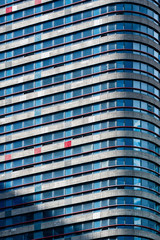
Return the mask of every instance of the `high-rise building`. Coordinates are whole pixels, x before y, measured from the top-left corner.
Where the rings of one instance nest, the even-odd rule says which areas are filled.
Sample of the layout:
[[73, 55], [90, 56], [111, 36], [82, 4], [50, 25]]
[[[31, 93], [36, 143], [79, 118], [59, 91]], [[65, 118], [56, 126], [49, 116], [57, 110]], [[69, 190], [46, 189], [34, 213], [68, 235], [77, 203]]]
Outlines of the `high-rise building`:
[[0, 0], [0, 240], [63, 240], [160, 240], [160, 200], [159, 195], [160, 185], [160, 102], [159, 64], [160, 56], [160, 28], [159, 23], [160, 5], [159, 0], [26, 0]]

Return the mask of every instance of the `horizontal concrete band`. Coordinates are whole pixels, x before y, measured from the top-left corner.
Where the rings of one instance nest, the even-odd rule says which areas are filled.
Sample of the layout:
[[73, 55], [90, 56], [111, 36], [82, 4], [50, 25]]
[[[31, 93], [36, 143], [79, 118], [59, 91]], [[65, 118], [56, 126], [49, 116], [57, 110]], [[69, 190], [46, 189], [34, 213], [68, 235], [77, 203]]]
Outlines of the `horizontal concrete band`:
[[[160, 202], [160, 201], [159, 197], [154, 195], [150, 193], [139, 191], [133, 190], [118, 189], [114, 190], [104, 191], [100, 193], [91, 193], [87, 195], [80, 196], [74, 197], [76, 198], [61, 199], [57, 201], [52, 201], [40, 204], [37, 208], [37, 206], [30, 206], [12, 210], [10, 212], [10, 216], [15, 216], [24, 214], [32, 212], [34, 213], [37, 212], [51, 209], [55, 209], [61, 207], [66, 207], [73, 206], [77, 204], [90, 202], [93, 201], [102, 200], [107, 198], [108, 199], [118, 197], [123, 197], [121, 196], [128, 197], [126, 196], [141, 198], [153, 201], [157, 203], [158, 205]], [[5, 212], [1, 212], [1, 214], [0, 218], [3, 218], [8, 216], [8, 211], [3, 211]], [[109, 209], [112, 206], [108, 206]], [[139, 210], [142, 211], [144, 210]]]
[[[118, 35], [117, 37], [115, 33], [114, 35], [101, 37], [102, 38], [93, 39], [89, 39], [85, 42], [81, 41], [84, 39], [80, 39], [80, 42], [75, 43], [70, 46], [65, 45], [60, 48], [56, 48], [53, 46], [54, 47], [48, 49], [48, 51], [37, 53], [33, 55], [22, 57], [18, 57], [18, 59], [14, 58], [10, 61], [2, 62], [0, 65], [0, 69], [5, 70], [3, 69], [8, 68], [37, 61], [40, 59], [42, 60], [51, 57], [57, 56], [61, 51], [61, 55], [64, 54], [71, 53], [78, 50], [83, 50], [89, 47], [95, 47], [95, 46], [113, 42], [122, 41], [128, 41], [137, 42], [137, 41], [142, 44], [145, 44], [153, 48], [157, 51], [160, 47], [160, 46], [157, 46], [157, 44], [149, 39], [149, 40], [144, 37], [138, 36], [125, 35]], [[154, 65], [155, 62], [156, 64], [156, 62], [152, 60]], [[133, 49], [133, 51], [135, 50], [137, 49]], [[42, 50], [39, 51], [43, 51], [43, 48]], [[25, 55], [24, 53], [22, 56]], [[113, 50], [116, 51], [116, 50], [117, 49]], [[125, 51], [125, 49], [122, 50]]]
[[[72, 102], [68, 102], [66, 107], [66, 104], [57, 104], [49, 106], [41, 109], [40, 117], [41, 116], [42, 117], [44, 115], [51, 114], [63, 111], [70, 110], [71, 110], [77, 107], [81, 107], [93, 104], [110, 101], [110, 100], [123, 99], [132, 99], [147, 102], [145, 103], [152, 104], [154, 107], [159, 108], [160, 108], [160, 103], [156, 100], [152, 98], [149, 96], [138, 93], [128, 92], [115, 92], [113, 93], [109, 92], [111, 93], [106, 93], [102, 95], [98, 96], [92, 96], [91, 98], [83, 99], [79, 99], [75, 100]], [[15, 122], [20, 121], [31, 118], [36, 118], [34, 109], [30, 111], [22, 111], [21, 113], [17, 114], [13, 114], [13, 115], [9, 117], [6, 114], [6, 117], [0, 119], [0, 123], [3, 124], [11, 123]]]
[[[92, 221], [94, 219], [95, 221], [101, 219], [112, 217], [121, 216], [129, 216], [146, 218], [154, 221], [158, 223], [160, 220], [160, 218], [150, 213], [133, 210], [126, 210], [128, 211], [117, 209], [115, 210], [104, 210], [104, 211], [99, 213], [99, 214], [96, 213], [84, 215], [83, 216], [71, 217], [64, 220], [59, 221], [55, 221], [46, 223], [42, 223], [41, 226], [40, 230], [44, 230], [44, 229], [56, 227], [64, 225], [63, 226], [70, 224], [83, 223], [84, 223], [88, 221]], [[31, 226], [27, 226], [21, 227], [16, 229], [16, 234], [19, 234], [27, 232], [34, 231], [34, 227], [33, 225]], [[9, 230], [5, 230], [7, 231], [0, 232], [0, 236], [9, 236], [14, 235], [12, 234], [14, 233]]]
[[[4, 4], [6, 5], [1, 7], [1, 12], [2, 16], [4, 14], [6, 14], [6, 7], [8, 7], [8, 5], [12, 5], [14, 10], [15, 11], [16, 11], [27, 8], [34, 6], [35, 6], [35, 0], [25, 1], [26, 0], [22, 1], [17, 0], [18, 1], [10, 3], [8, 4]], [[41, 0], [42, 3], [49, 2], [53, 1], [51, 0]]]
[[[129, 21], [135, 23], [140, 23], [147, 26], [152, 28], [156, 31], [158, 32], [159, 31], [159, 27], [151, 21], [141, 17], [137, 16], [134, 18], [131, 16], [125, 16], [122, 15], [118, 16], [109, 16], [107, 17], [105, 16], [100, 19], [95, 20], [88, 22], [90, 21], [83, 21], [80, 23], [75, 25], [75, 26], [59, 29], [58, 28], [55, 32], [54, 29], [52, 32], [46, 33], [44, 32], [39, 40], [37, 41], [36, 42], [42, 41], [46, 39], [54, 38], [77, 32], [83, 30], [95, 27], [97, 27], [101, 26], [105, 24], [120, 22], [125, 22]], [[25, 36], [25, 40], [23, 36], [19, 38], [14, 40], [14, 38], [9, 41], [9, 43], [3, 44], [1, 42], [2, 48], [2, 50], [7, 50], [18, 47], [17, 46], [17, 42], [19, 46], [19, 47], [25, 45], [31, 44], [35, 42], [35, 36], [32, 34], [26, 38]]]
[[[66, 9], [59, 11], [51, 13], [47, 13], [47, 17], [45, 14], [42, 16], [34, 18], [16, 22], [16, 21], [11, 25], [4, 26], [0, 27], [0, 32], [5, 32], [16, 29], [28, 26], [28, 25], [32, 25], [41, 22], [43, 22], [61, 17], [76, 13], [82, 11], [84, 12], [86, 9], [88, 10], [92, 9], [106, 5], [106, 1], [102, 0], [99, 1], [81, 5], [76, 6], [73, 5], [71, 9]], [[136, 4], [136, 3], [141, 5], [152, 8], [152, 10], [159, 14], [160, 14], [160, 12], [158, 8], [157, 8], [152, 4], [145, 1], [142, 1], [142, 3], [140, 3], [137, 1], [133, 1], [132, 3]], [[107, 0], [107, 5], [116, 3], [120, 3], [119, 2], [118, 0], [109, 0], [108, 2]], [[125, 1], [127, 4], [127, 2], [131, 3], [131, 1]], [[148, 6], [149, 5], [151, 6]], [[26, 7], [25, 8], [26, 10]], [[3, 10], [2, 11], [3, 13]]]
[[[43, 172], [44, 173], [50, 171], [52, 170], [50, 169], [55, 169], [55, 170], [60, 168], [61, 169], [65, 167], [74, 166], [78, 165], [79, 162], [75, 160], [74, 160], [70, 162], [67, 162], [67, 166], [65, 166], [63, 161], [60, 163], [59, 164], [55, 163], [48, 164], [42, 168], [43, 167], [37, 167], [33, 169], [24, 169], [17, 172], [10, 173], [8, 174], [4, 174], [0, 176], [0, 181], [5, 181], [18, 178], [18, 177], [22, 177], [31, 175], [36, 174]], [[116, 153], [117, 153], [114, 149], [109, 155], [108, 152], [106, 157], [103, 156], [106, 154], [102, 153], [99, 153], [99, 160], [108, 159], [123, 156], [122, 154], [117, 156]], [[87, 162], [93, 162], [97, 160], [97, 158], [94, 158], [94, 155], [89, 157]], [[156, 163], [156, 162], [153, 161], [157, 159], [155, 156], [152, 160], [152, 156], [150, 156], [149, 161]], [[81, 158], [78, 159], [81, 160], [81, 164], [85, 163], [86, 158], [81, 157]], [[138, 157], [140, 157], [145, 160], [142, 153], [139, 153]], [[130, 157], [135, 157], [133, 154], [132, 156], [129, 150]], [[111, 172], [113, 170], [108, 168]], [[118, 166], [115, 166], [115, 168], [118, 168]], [[143, 173], [143, 168], [141, 170]], [[92, 143], [92, 140], [89, 142]], [[125, 157], [127, 157], [126, 154]], [[125, 165], [124, 168], [125, 170]], [[153, 176], [155, 175], [154, 173]], [[107, 170], [107, 168], [105, 169]], [[124, 135], [123, 136], [124, 138]], [[134, 166], [133, 167], [134, 169]]]
[[109, 152], [108, 151], [107, 156], [105, 152], [99, 153], [100, 154], [91, 155], [90, 158], [83, 156], [78, 157], [71, 160], [63, 161], [56, 163], [58, 162], [54, 162], [43, 166], [43, 170], [42, 167], [40, 165], [39, 167], [35, 166], [34, 168], [28, 168], [20, 170], [17, 172], [1, 175], [0, 178], [1, 181], [8, 179], [13, 179], [17, 177], [22, 177], [26, 176], [40, 173], [43, 171], [43, 173], [50, 171], [52, 169], [56, 170], [58, 169], [62, 169], [66, 167], [68, 167], [75, 166], [80, 164], [91, 163], [96, 161], [99, 160], [101, 161], [113, 158], [124, 157], [124, 156], [127, 157], [139, 158], [139, 157], [144, 160], [148, 160], [158, 165], [159, 163], [159, 158], [154, 156], [150, 156], [149, 154], [142, 152], [138, 152], [130, 150], [131, 151], [121, 150], [114, 150]]
[[[149, 172], [135, 170], [133, 165], [133, 170], [123, 169], [116, 169], [117, 165], [113, 170], [100, 171], [93, 174], [83, 175], [59, 181], [50, 181], [41, 183], [41, 190], [35, 192], [35, 184], [24, 187], [0, 194], [0, 199], [6, 199], [38, 193], [42, 193], [49, 190], [55, 190], [59, 188], [75, 186], [81, 184], [90, 183], [94, 181], [120, 177], [132, 177], [152, 181], [156, 184], [160, 184], [159, 178], [153, 172], [151, 168]], [[73, 206], [77, 204], [114, 197], [126, 196], [139, 197], [160, 203], [159, 197], [153, 192], [149, 192], [134, 190], [119, 189], [113, 190], [90, 193], [86, 195], [72, 197], [49, 202], [43, 202], [38, 205], [34, 205], [10, 210], [9, 208], [2, 212], [0, 218], [14, 217], [19, 215], [63, 207]], [[71, 159], [67, 161], [63, 160], [37, 167], [10, 172], [0, 176], [0, 181], [9, 181], [16, 178], [34, 175], [68, 167], [108, 159], [122, 157], [131, 157], [146, 160], [159, 165], [159, 157], [154, 156], [141, 151], [125, 150], [112, 150], [114, 151], [102, 152], [95, 155], [83, 156]], [[11, 229], [0, 232], [1, 237], [12, 237], [13, 235], [44, 230], [49, 228], [65, 226], [68, 224], [85, 223], [88, 221], [103, 219], [109, 217], [125, 216], [140, 217], [152, 220], [159, 224], [160, 216], [148, 211], [142, 210], [120, 209], [108, 209], [98, 212], [91, 212], [87, 214], [76, 214], [68, 218], [40, 223], [39, 226], [30, 225]], [[160, 125], [159, 121], [153, 117], [143, 113], [119, 111], [113, 113], [109, 112], [99, 115], [76, 119], [69, 122], [60, 122], [54, 125], [45, 125], [39, 129], [31, 129], [25, 132], [20, 131], [19, 133], [6, 136], [0, 138], [0, 143], [7, 143], [16, 140], [36, 136], [43, 134], [71, 128], [101, 121], [120, 118], [128, 118], [144, 120], [154, 124], [159, 127]], [[0, 68], [5, 69], [17, 66], [41, 59], [41, 60], [58, 55], [59, 53], [64, 54], [105, 43], [116, 41], [134, 41], [139, 43], [143, 43], [159, 51], [160, 47], [157, 43], [145, 37], [135, 36], [128, 34], [115, 34], [97, 39], [92, 39], [87, 41], [76, 43], [70, 46], [51, 49], [47, 52], [36, 54], [25, 58], [15, 59], [11, 62], [1, 63]], [[62, 92], [72, 89], [112, 80], [121, 79], [127, 79], [136, 80], [151, 84], [159, 89], [159, 82], [151, 78], [141, 74], [127, 73], [114, 73], [86, 79], [68, 84], [62, 83], [61, 85], [40, 91], [2, 100], [1, 106], [5, 106]], [[78, 99], [66, 104], [57, 104], [41, 109], [41, 113], [38, 117], [42, 117], [46, 114], [50, 114], [83, 106], [109, 100], [122, 99], [133, 99], [147, 102], [160, 109], [160, 103], [152, 96], [148, 96], [138, 93], [116, 92], [108, 93], [86, 99]], [[119, 22], [130, 22], [143, 24], [159, 32], [159, 27], [153, 22], [146, 18], [138, 16], [125, 16], [110, 16], [84, 22], [71, 27], [61, 29], [47, 33], [43, 33], [39, 42], [56, 37], [61, 36], [94, 27], [98, 27], [104, 24]], [[95, 59], [84, 60], [83, 62], [75, 62], [69, 65], [50, 69], [41, 72], [41, 79], [74, 70], [106, 62], [119, 60], [136, 61], [151, 65], [159, 71], [159, 64], [148, 57], [125, 53], [119, 54], [116, 53], [109, 56], [102, 56]], [[50, 13], [36, 18], [28, 19], [2, 27], [0, 29], [7, 32], [16, 29], [63, 16], [105, 5], [106, 0], [100, 0], [94, 2], [73, 6], [55, 13]], [[93, 136], [86, 136], [80, 139], [72, 139], [72, 147], [74, 147], [114, 138], [132, 138], [146, 140], [155, 144], [160, 145], [160, 140], [146, 133], [130, 131], [115, 131], [111, 132], [103, 132]], [[136, 236], [149, 238], [153, 240], [159, 240], [159, 236], [153, 233], [148, 228], [148, 231], [133, 229], [110, 229], [99, 232], [91, 233], [80, 236], [70, 237], [70, 240], [104, 239], [113, 236]], [[7, 124], [36, 117], [34, 111], [30, 111], [0, 119], [0, 124]], [[16, 46], [25, 46], [35, 42], [35, 35], [26, 39], [20, 38], [12, 42], [1, 45], [1, 51], [18, 48]], [[35, 73], [16, 77], [9, 81], [1, 81], [0, 87], [14, 86], [15, 84], [24, 83], [35, 80]], [[41, 154], [64, 149], [64, 138], [62, 142], [49, 144], [41, 147]], [[28, 149], [17, 152], [13, 152], [11, 157], [13, 161], [28, 156], [35, 156], [34, 149]], [[123, 3], [129, 3], [140, 4], [147, 7], [155, 12], [160, 13], [160, 9], [150, 2], [146, 0], [138, 1], [139, 0], [131, 1], [127, 0]], [[35, 5], [35, 1], [28, 1], [20, 3], [14, 11]], [[108, 0], [107, 4], [119, 3], [121, 1], [115, 0]], [[5, 156], [1, 156], [1, 162], [5, 162]], [[2, 8], [2, 15], [7, 9]], [[50, 1], [42, 0], [42, 4]]]
[[[45, 85], [41, 87], [43, 88], [44, 86], [44, 89], [41, 90], [37, 92], [26, 93], [24, 90], [24, 95], [22, 91], [22, 95], [18, 96], [13, 95], [13, 97], [11, 98], [2, 99], [1, 102], [2, 102], [2, 106], [4, 105], [8, 105], [14, 103], [33, 99], [58, 93], [67, 91], [68, 90], [73, 90], [78, 88], [92, 85], [97, 83], [101, 83], [110, 81], [124, 79], [131, 80], [135, 80], [143, 82], [145, 82], [154, 86], [159, 89], [159, 83], [150, 77], [138, 74], [130, 73], [130, 74], [123, 72], [125, 73], [121, 73], [103, 74], [100, 76], [92, 76], [86, 80], [80, 81], [82, 80], [76, 81], [74, 83], [74, 79], [73, 78], [73, 82], [66, 84], [64, 80], [64, 84], [52, 84], [49, 89], [46, 89], [45, 88]], [[124, 57], [125, 57], [124, 54], [119, 54]], [[10, 80], [8, 83], [12, 84], [11, 83]], [[18, 85], [18, 82], [14, 83]], [[4, 86], [2, 85], [2, 87], [6, 87]], [[98, 58], [101, 59], [101, 58], [102, 57]], [[5, 86], [8, 87], [10, 86]], [[109, 88], [108, 91], [110, 90]]]
[[[15, 5], [17, 4], [13, 2], [11, 3], [13, 4], [13, 9], [12, 11], [14, 12], [25, 9], [30, 7], [34, 7], [35, 5], [35, 1], [30, 1], [28, 2], [18, 2], [17, 6], [14, 6]], [[142, 0], [140, 4], [150, 8], [151, 8], [158, 13], [160, 13], [159, 8], [156, 7], [155, 4], [147, 0]], [[97, 4], [97, 2], [87, 3], [87, 0], [85, 3], [85, 7], [86, 5], [88, 10], [91, 6], [91, 4], [98, 7], [99, 5], [103, 5], [103, 1], [105, 5], [106, 4], [104, 0], [100, 0], [100, 2], [99, 0]], [[6, 6], [3, 8], [2, 6], [0, 15], [2, 15], [6, 14], [6, 7], [8, 6]], [[42, 4], [45, 3], [50, 2], [53, 0], [41, 0]], [[118, 4], [119, 0], [114, 0], [110, 2], [109, 1], [107, 2], [108, 4], [113, 2]], [[72, 10], [68, 11], [70, 9], [64, 9], [65, 13], [67, 13], [71, 11]], [[135, 3], [139, 4], [139, 1], [135, 0], [134, 2], [133, 0], [133, 3]], [[125, 0], [126, 4], [127, 2], [129, 3], [132, 1], [128, 0]], [[78, 4], [80, 8], [82, 6]], [[73, 4], [72, 9], [74, 6]], [[84, 8], [83, 12], [85, 10]], [[61, 13], [63, 11], [62, 9]]]
[[[144, 56], [140, 56], [135, 54], [130, 54], [120, 53], [122, 54], [116, 53], [111, 54], [113, 55], [109, 55], [105, 56], [103, 55], [99, 57], [93, 58], [79, 62], [75, 62], [71, 64], [55, 68], [53, 67], [50, 69], [46, 69], [41, 72], [41, 76], [40, 79], [42, 79], [51, 76], [53, 77], [59, 74], [66, 73], [67, 73], [74, 70], [80, 70], [86, 67], [87, 66], [89, 67], [94, 66], [98, 64], [108, 63], [114, 61], [120, 61], [124, 60], [133, 61], [139, 61], [140, 63], [144, 63], [150, 66], [151, 66], [157, 70], [159, 70], [159, 64], [155, 62], [155, 61]], [[16, 84], [22, 83], [22, 79], [24, 80], [23, 82], [26, 82], [34, 80], [34, 76], [33, 78], [34, 73], [28, 75], [19, 77], [15, 80], [15, 78], [13, 83]], [[109, 72], [109, 70], [104, 71], [106, 72], [100, 72], [101, 74], [105, 74]], [[79, 77], [80, 79], [82, 78], [89, 77], [89, 75], [87, 76], [83, 76]], [[132, 69], [135, 70], [142, 71], [144, 70], [136, 69]], [[9, 86], [3, 84], [2, 87]], [[94, 75], [96, 74], [90, 74], [90, 76]], [[138, 76], [141, 74], [135, 74]], [[62, 79], [63, 82], [62, 83], [66, 82]], [[12, 82], [8, 81], [6, 82], [10, 82], [10, 84]], [[79, 79], [77, 78], [76, 78], [77, 81]], [[155, 81], [154, 82], [158, 81], [158, 79]], [[62, 84], [60, 83], [55, 83], [58, 84]], [[74, 79], [70, 79], [73, 80], [74, 82]]]
[[104, 230], [101, 232], [97, 232], [89, 234], [87, 234], [80, 236], [71, 237], [70, 240], [86, 240], [90, 239], [99, 240], [108, 240], [106, 239], [110, 237], [121, 236], [131, 236], [140, 237], [144, 238], [144, 237], [154, 240], [159, 240], [159, 236], [153, 233], [141, 230], [125, 229], [114, 229], [110, 230]]
[[[158, 184], [160, 184], [160, 182], [159, 178], [149, 173], [131, 170], [113, 170], [107, 172], [107, 177], [105, 171], [100, 173], [95, 173], [94, 175], [90, 175], [82, 176], [75, 178], [74, 182], [74, 184], [72, 179], [66, 179], [62, 181], [56, 182], [52, 181], [46, 184], [43, 183], [41, 186], [41, 190], [40, 192], [57, 189], [59, 188], [73, 186], [79, 184], [83, 184], [87, 182], [92, 182], [98, 180], [102, 180], [107, 178], [107, 179], [115, 177], [131, 177], [140, 178], [152, 181]], [[14, 196], [18, 196], [31, 194], [35, 193], [35, 187], [33, 186], [25, 188], [22, 189], [14, 190]], [[13, 197], [13, 196], [12, 192], [6, 192], [0, 194], [0, 199], [5, 199]]]
[[[114, 120], [119, 119], [117, 118], [136, 119], [146, 121], [153, 124], [157, 127], [160, 127], [160, 124], [158, 120], [148, 115], [142, 113], [134, 112], [130, 112], [130, 114], [127, 113], [123, 111], [115, 111], [114, 114], [111, 112], [100, 114], [93, 116], [89, 116], [84, 118], [74, 119], [73, 120], [69, 122], [61, 121], [54, 124], [54, 122], [50, 124], [43, 125], [38, 129], [38, 133], [36, 128], [32, 127], [27, 130], [24, 131], [20, 129], [18, 132], [14, 132], [10, 135], [1, 135], [0, 139], [0, 143], [18, 140], [29, 137], [40, 136], [49, 132], [52, 133], [56, 132], [60, 129], [63, 130], [86, 125], [105, 121]], [[22, 136], [21, 131], [23, 131], [23, 135]], [[115, 126], [115, 129], [119, 127]], [[104, 129], [105, 132], [108, 129]]]
[[[130, 137], [143, 139], [155, 143], [155, 137], [152, 136], [144, 133], [139, 132], [121, 131], [116, 131], [116, 135], [114, 132], [109, 132], [107, 136], [107, 138], [125, 137]], [[64, 149], [64, 140], [61, 141], [63, 142], [54, 142], [48, 146], [43, 146], [41, 150], [42, 150], [42, 153], [46, 151], [51, 151], [51, 148], [53, 151], [57, 150]], [[87, 140], [90, 141], [94, 141], [92, 142], [103, 140], [101, 139], [106, 139], [106, 134], [107, 133], [103, 132], [100, 134], [100, 138], [97, 134], [96, 139], [95, 136], [84, 137], [82, 141], [81, 139], [81, 144], [85, 144], [88, 143]], [[34, 155], [34, 149], [29, 149], [31, 150], [26, 149], [25, 151], [17, 152], [19, 153], [13, 152], [12, 155], [12, 159], [16, 158], [17, 154], [20, 157], [24, 157], [30, 155]], [[72, 147], [79, 145], [79, 139], [74, 139], [72, 142]], [[3, 155], [1, 161], [5, 160], [5, 156], [4, 158]], [[157, 145], [159, 145], [159, 141], [157, 138]], [[12, 139], [8, 139], [9, 142]], [[126, 134], [130, 133], [130, 135], [128, 135]]]
[[[31, 0], [28, 2], [29, 1], [25, 2], [19, 2], [19, 0], [17, 5], [17, 2], [12, 2], [13, 10], [13, 11], [17, 11], [25, 9], [30, 7], [34, 7], [35, 5], [35, 1], [33, 0], [31, 2]], [[150, 0], [145, 0], [141, 1], [141, 4], [149, 7], [154, 9], [156, 11], [160, 10], [155, 6], [155, 4], [154, 3], [149, 1]], [[2, 15], [6, 14], [6, 7], [9, 7], [7, 6], [11, 4], [5, 4], [5, 6], [1, 7], [1, 13], [0, 15]], [[41, 2], [42, 4], [47, 2], [51, 2], [53, 0], [41, 0]], [[85, 6], [86, 4], [88, 8], [90, 4], [90, 3], [88, 4], [86, 1]], [[130, 4], [130, 0], [125, 0], [125, 2], [129, 2]], [[114, 0], [114, 2], [116, 2], [119, 0]], [[136, 2], [139, 3], [139, 2], [140, 1]], [[94, 3], [95, 2], [91, 3], [94, 4]]]
[[[120, 60], [138, 61], [142, 63], [146, 63], [152, 66], [156, 69], [158, 69], [159, 65], [159, 64], [155, 62], [156, 61], [149, 59], [147, 62], [147, 57], [131, 54], [127, 54], [123, 53], [119, 54], [120, 53], [113, 53], [112, 55], [102, 56], [85, 60], [81, 62], [75, 62], [69, 65], [61, 67], [54, 68], [42, 71], [41, 74], [42, 75], [41, 77], [42, 79], [46, 77], [58, 75], [56, 74], [66, 73], [75, 70], [80, 70], [84, 68], [87, 64], [88, 67], [93, 65], [93, 67], [96, 63], [100, 64], [107, 63], [111, 61]], [[33, 80], [32, 75], [34, 75], [33, 73], [25, 76], [24, 77], [24, 82], [26, 82], [25, 78], [26, 80], [29, 81]], [[21, 83], [21, 81], [22, 75], [19, 79], [18, 77], [15, 83], [15, 78], [14, 80], [15, 84]], [[5, 87], [5, 85], [2, 85], [2, 87]], [[138, 75], [140, 74], [135, 74]], [[13, 85], [13, 82], [12, 83]]]

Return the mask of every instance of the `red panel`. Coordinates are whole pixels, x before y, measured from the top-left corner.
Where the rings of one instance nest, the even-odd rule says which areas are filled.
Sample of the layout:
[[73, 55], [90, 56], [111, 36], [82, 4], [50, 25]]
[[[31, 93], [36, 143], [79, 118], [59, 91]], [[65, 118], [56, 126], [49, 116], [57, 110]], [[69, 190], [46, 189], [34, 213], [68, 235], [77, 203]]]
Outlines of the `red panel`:
[[67, 148], [67, 147], [71, 147], [71, 141], [68, 141], [64, 143], [64, 147]]
[[6, 13], [8, 13], [12, 12], [12, 7], [8, 7], [7, 9], [6, 7]]
[[41, 147], [37, 148], [34, 149], [34, 154], [42, 153], [41, 152]]
[[41, 4], [41, 0], [35, 0], [35, 4]]
[[6, 160], [11, 160], [11, 154], [7, 154], [9, 155], [5, 155], [5, 160], [8, 161]]

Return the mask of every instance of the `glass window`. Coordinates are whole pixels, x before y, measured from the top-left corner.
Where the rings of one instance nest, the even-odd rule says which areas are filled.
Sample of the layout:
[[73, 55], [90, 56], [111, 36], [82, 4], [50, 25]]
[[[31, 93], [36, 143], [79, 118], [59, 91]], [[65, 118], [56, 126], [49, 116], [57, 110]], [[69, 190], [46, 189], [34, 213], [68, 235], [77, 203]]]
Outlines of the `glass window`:
[[3, 53], [0, 53], [0, 59], [4, 59], [5, 57], [5, 53], [1, 52]]
[[87, 18], [92, 17], [92, 11], [90, 10], [86, 11], [83, 13], [83, 18]]
[[18, 167], [22, 165], [22, 160], [20, 159], [16, 160], [14, 160], [13, 163], [13, 167]]
[[29, 64], [24, 65], [24, 71], [29, 71], [34, 69], [34, 64], [33, 63], [29, 63]]
[[15, 12], [13, 15], [13, 18], [16, 19], [23, 17], [23, 11], [17, 11], [19, 12]]
[[3, 133], [4, 131], [4, 126], [0, 126], [0, 133]]
[[73, 110], [73, 116], [79, 115], [82, 114], [82, 109], [80, 108], [76, 108], [74, 109]]
[[64, 61], [64, 56], [62, 55], [60, 56], [54, 57], [54, 64], [56, 64], [60, 63]]
[[24, 30], [24, 34], [29, 34], [33, 32], [34, 32], [34, 27], [32, 26], [28, 26], [30, 27], [26, 27]]
[[[0, 16], [0, 23], [6, 22], [5, 21], [5, 16]], [[2, 1], [3, 1], [4, 0], [2, 0]]]
[[52, 28], [52, 21], [48, 21], [48, 22], [43, 23], [43, 30], [50, 28]]
[[47, 104], [52, 102], [52, 96], [47, 96], [43, 98], [43, 104]]
[[23, 71], [23, 67], [21, 66], [17, 66], [19, 67], [14, 67], [13, 70], [13, 74], [18, 74], [22, 72]]
[[117, 4], [116, 6], [116, 10], [119, 11], [123, 11], [124, 9], [123, 5], [125, 4]]
[[112, 218], [108, 219], [109, 221], [109, 225], [115, 225], [116, 223], [116, 218]]
[[48, 173], [43, 173], [42, 175], [42, 179], [45, 180], [53, 178], [52, 177], [52, 172], [46, 172]]
[[82, 38], [82, 33], [81, 32], [77, 32], [73, 34], [73, 40], [77, 40], [81, 38]]
[[52, 77], [49, 77], [42, 80], [42, 85], [47, 85], [52, 83]]
[[98, 9], [94, 9], [93, 12], [93, 16], [96, 16], [100, 14], [100, 8], [96, 8]]
[[22, 147], [22, 140], [18, 140], [18, 141], [13, 142], [13, 148], [16, 149], [14, 148], [18, 148]]
[[80, 185], [75, 185], [77, 186], [73, 186], [73, 193], [80, 192], [82, 191], [82, 186]]
[[26, 16], [34, 14], [34, 8], [28, 8], [24, 10], [24, 15]]
[[73, 128], [73, 135], [81, 134], [82, 132], [82, 127], [75, 127], [77, 128]]
[[25, 177], [24, 180], [24, 184], [30, 183], [33, 182], [33, 176], [27, 176], [29, 177]]
[[73, 154], [76, 154], [81, 153], [81, 147], [75, 147], [73, 150]]
[[24, 110], [25, 108], [29, 108], [33, 107], [33, 101], [31, 100], [29, 101], [24, 102]]
[[13, 93], [19, 92], [22, 91], [22, 85], [17, 85], [13, 86]]
[[116, 29], [116, 25], [113, 23], [114, 24], [109, 24], [108, 27], [108, 31], [112, 31]]
[[87, 210], [92, 209], [92, 202], [88, 203], [83, 204], [83, 210]]
[[92, 35], [92, 30], [90, 29], [86, 30], [84, 30], [83, 35], [84, 39], [86, 37], [88, 37]]
[[92, 49], [90, 48], [86, 48], [88, 49], [84, 49], [83, 52], [83, 56], [87, 56], [92, 54]]
[[92, 106], [85, 106], [83, 109], [83, 113], [87, 113], [92, 112]]
[[43, 60], [43, 67], [47, 66], [52, 65], [52, 58], [47, 59]]
[[47, 3], [42, 6], [43, 7], [43, 11], [46, 11], [52, 9], [52, 3]]
[[[17, 103], [19, 104], [14, 104], [13, 107], [13, 111], [17, 111], [23, 109], [23, 104], [21, 103]], [[15, 125], [15, 124], [14, 123], [14, 125]], [[22, 125], [22, 124], [21, 123], [21, 125]]]
[[64, 136], [64, 132], [63, 131], [59, 131], [59, 132], [54, 133], [54, 139], [57, 139], [65, 137]]
[[76, 13], [78, 14], [74, 14], [73, 17], [73, 21], [77, 21], [82, 19], [82, 13]]
[[88, 184], [84, 184], [83, 189], [83, 191], [91, 190], [92, 188], [92, 183], [86, 183]]
[[13, 51], [14, 52], [14, 56], [19, 55], [23, 53], [23, 48], [18, 48]]
[[64, 209], [62, 208], [58, 208], [54, 210], [54, 215], [56, 216], [65, 214], [64, 213]]
[[53, 44], [52, 45], [52, 40], [47, 40], [43, 42], [43, 48], [51, 47]]
[[31, 145], [33, 145], [33, 138], [27, 138], [29, 139], [24, 139], [24, 146]]
[[54, 191], [54, 195], [55, 197], [58, 196], [64, 195], [64, 189], [57, 189], [55, 190]]
[[82, 51], [75, 51], [77, 52], [73, 52], [73, 59], [80, 58], [81, 58], [82, 54]]
[[13, 182], [13, 186], [23, 185], [22, 184], [22, 179], [20, 178], [16, 178], [18, 179], [14, 179]]
[[63, 119], [64, 113], [62, 112], [58, 112], [60, 113], [55, 113], [54, 116], [54, 120], [58, 120]]
[[59, 1], [55, 1], [54, 4], [54, 8], [60, 7], [64, 5], [64, 0], [57, 0]]
[[[5, 35], [4, 34], [0, 34], [0, 41], [4, 41], [5, 39]], [[7, 39], [7, 38], [6, 37], [6, 39]]]
[[82, 211], [82, 205], [73, 205], [73, 212], [77, 212]]
[[110, 43], [109, 46], [109, 50], [117, 49], [116, 48], [116, 44], [114, 43]]
[[57, 169], [54, 173], [54, 177], [60, 177], [64, 176], [64, 170], [62, 169], [58, 170]]
[[45, 134], [43, 137], [43, 142], [52, 140], [52, 134], [50, 132], [49, 134]]
[[15, 38], [23, 35], [23, 30], [21, 29], [14, 31], [13, 37]]
[[57, 37], [59, 38], [55, 38], [54, 41], [54, 45], [58, 45], [63, 43], [64, 41], [64, 37]]
[[52, 154], [50, 153], [46, 153], [44, 154], [43, 155], [43, 161], [49, 160], [52, 159]]

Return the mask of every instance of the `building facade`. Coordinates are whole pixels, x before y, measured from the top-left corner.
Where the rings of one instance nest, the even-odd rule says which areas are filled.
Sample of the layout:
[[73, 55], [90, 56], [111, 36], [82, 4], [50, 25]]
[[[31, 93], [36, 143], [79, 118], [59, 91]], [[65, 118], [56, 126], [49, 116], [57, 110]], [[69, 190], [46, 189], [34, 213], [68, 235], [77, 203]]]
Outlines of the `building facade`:
[[0, 0], [0, 7], [0, 142], [0, 240], [37, 240], [44, 239], [51, 240], [55, 239], [62, 240], [159, 240], [160, 232], [160, 200], [159, 195], [160, 185], [160, 138], [160, 102], [159, 63], [160, 44], [160, 28], [159, 23], [160, 5], [158, 0], [45, 0]]

